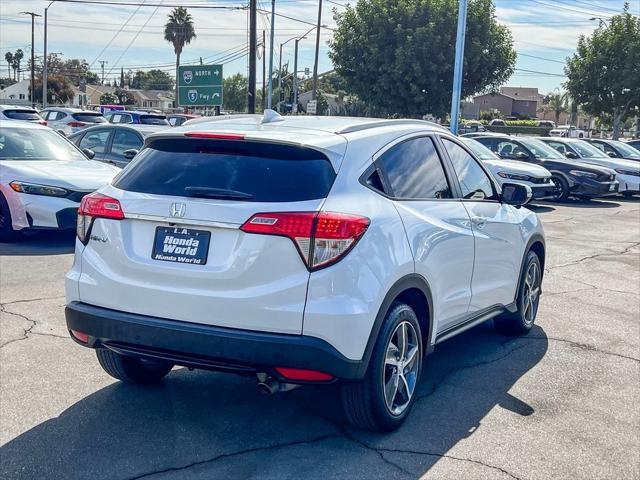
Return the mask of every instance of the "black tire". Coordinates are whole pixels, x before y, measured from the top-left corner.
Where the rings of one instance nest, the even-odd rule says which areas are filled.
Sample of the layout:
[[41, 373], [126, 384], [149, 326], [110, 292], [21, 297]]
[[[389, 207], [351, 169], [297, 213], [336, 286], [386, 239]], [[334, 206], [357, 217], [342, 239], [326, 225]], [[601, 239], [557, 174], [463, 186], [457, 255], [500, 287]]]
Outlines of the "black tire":
[[552, 199], [555, 201], [567, 201], [570, 192], [568, 183], [562, 176], [557, 174], [552, 174], [552, 180], [556, 186]]
[[[502, 333], [512, 335], [522, 335], [528, 333], [534, 324], [538, 309], [541, 291], [542, 275], [543, 274], [538, 256], [534, 251], [528, 251], [518, 289], [517, 304], [517, 311], [513, 313], [509, 312], [502, 314], [494, 319], [494, 325], [497, 330]], [[530, 280], [530, 271], [537, 271], [537, 277], [535, 281]], [[535, 298], [531, 298], [529, 293], [533, 287]]]
[[133, 357], [121, 355], [108, 349], [97, 349], [96, 354], [99, 362], [104, 371], [113, 377], [126, 383], [143, 384], [150, 384], [157, 383], [171, 371], [173, 365], [169, 363], [160, 361], [141, 359]]
[[8, 205], [3, 195], [0, 193], [0, 242], [7, 242], [15, 240], [19, 235], [19, 231], [15, 231], [12, 226], [12, 219], [10, 210]]
[[[347, 420], [356, 427], [372, 431], [385, 432], [397, 429], [407, 417], [415, 400], [422, 367], [423, 351], [420, 327], [416, 314], [410, 306], [404, 303], [394, 302], [391, 307], [382, 325], [371, 356], [366, 376], [362, 381], [345, 383], [341, 390], [343, 409]], [[415, 334], [412, 343], [408, 342], [405, 352], [412, 352], [417, 348], [413, 355], [407, 355], [412, 360], [395, 368], [388, 364], [387, 355], [388, 350], [393, 354], [392, 348], [398, 341], [397, 332], [404, 328], [408, 334], [404, 337], [409, 338]], [[385, 377], [396, 378], [395, 384], [391, 379], [386, 383], [397, 390], [391, 396], [391, 407], [395, 405], [393, 400], [398, 399], [397, 411], [402, 407], [401, 411], [392, 412], [388, 405], [385, 394]], [[393, 361], [404, 360], [401, 350], [397, 349], [397, 355]], [[398, 369], [403, 372], [402, 376], [397, 374]]]
[[628, 191], [624, 191], [623, 193], [622, 191], [622, 196], [626, 199], [632, 199], [634, 196], [634, 192]]

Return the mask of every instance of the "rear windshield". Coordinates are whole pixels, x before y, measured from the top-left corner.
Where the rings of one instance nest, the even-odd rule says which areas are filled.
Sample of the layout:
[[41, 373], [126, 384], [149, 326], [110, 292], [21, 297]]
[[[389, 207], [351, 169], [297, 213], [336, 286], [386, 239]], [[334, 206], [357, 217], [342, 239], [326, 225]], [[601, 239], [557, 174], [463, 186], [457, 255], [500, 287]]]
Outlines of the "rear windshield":
[[306, 148], [284, 145], [231, 141], [184, 139], [165, 139], [156, 141], [140, 152], [136, 158], [114, 183], [117, 188], [134, 192], [178, 196], [201, 196], [202, 191], [232, 192], [243, 197], [241, 201], [266, 202], [290, 202], [326, 198], [335, 178], [335, 173], [329, 160], [319, 152]]
[[75, 113], [71, 115], [76, 121], [87, 123], [105, 123], [108, 121], [99, 113]]
[[140, 124], [161, 125], [166, 125], [167, 123], [166, 117], [162, 115], [141, 115], [140, 118]]
[[28, 110], [4, 110], [3, 113], [7, 118], [17, 120], [41, 120], [41, 118], [36, 112]]

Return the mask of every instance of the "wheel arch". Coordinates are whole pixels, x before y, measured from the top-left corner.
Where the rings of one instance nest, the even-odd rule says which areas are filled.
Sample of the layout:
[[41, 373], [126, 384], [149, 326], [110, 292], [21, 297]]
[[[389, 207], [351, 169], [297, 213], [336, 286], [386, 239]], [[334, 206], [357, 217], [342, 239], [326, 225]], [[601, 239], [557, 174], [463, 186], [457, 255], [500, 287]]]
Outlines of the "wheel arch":
[[382, 325], [394, 301], [400, 301], [412, 307], [418, 318], [421, 332], [424, 353], [428, 354], [433, 350], [432, 343], [434, 332], [433, 309], [433, 299], [430, 286], [425, 278], [418, 274], [414, 273], [405, 276], [396, 281], [386, 294], [379, 309], [366, 346], [362, 361], [363, 369], [362, 374], [363, 376], [368, 368], [373, 349], [379, 334]]
[[[541, 233], [534, 233], [529, 239], [523, 252], [520, 270], [518, 278], [518, 284], [519, 286], [524, 274], [524, 270], [527, 258], [529, 252], [532, 251], [538, 256], [541, 267], [541, 281], [544, 276], [544, 272], [546, 255], [546, 245], [544, 237]], [[517, 309], [517, 298], [519, 289], [517, 287], [514, 300], [511, 304], [505, 307], [511, 312], [515, 312]]]

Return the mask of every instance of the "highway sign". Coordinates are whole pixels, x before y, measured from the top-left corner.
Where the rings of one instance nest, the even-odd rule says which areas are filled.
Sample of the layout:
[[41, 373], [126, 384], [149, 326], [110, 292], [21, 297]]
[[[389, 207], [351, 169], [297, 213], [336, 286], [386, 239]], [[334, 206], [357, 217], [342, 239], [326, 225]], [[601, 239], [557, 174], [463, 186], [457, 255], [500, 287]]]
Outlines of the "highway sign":
[[195, 65], [193, 66], [180, 66], [178, 73], [178, 97], [177, 101], [179, 106], [218, 106], [222, 105], [223, 97], [223, 69], [222, 65]]

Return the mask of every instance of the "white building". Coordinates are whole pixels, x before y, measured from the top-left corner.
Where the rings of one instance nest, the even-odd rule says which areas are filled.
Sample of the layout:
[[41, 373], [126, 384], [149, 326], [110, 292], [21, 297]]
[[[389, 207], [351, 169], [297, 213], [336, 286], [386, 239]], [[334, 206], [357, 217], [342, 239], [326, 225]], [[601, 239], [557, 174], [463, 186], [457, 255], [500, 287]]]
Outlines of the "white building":
[[18, 82], [3, 89], [0, 89], [0, 100], [2, 103], [19, 104], [29, 104], [29, 90], [30, 80], [26, 79]]

